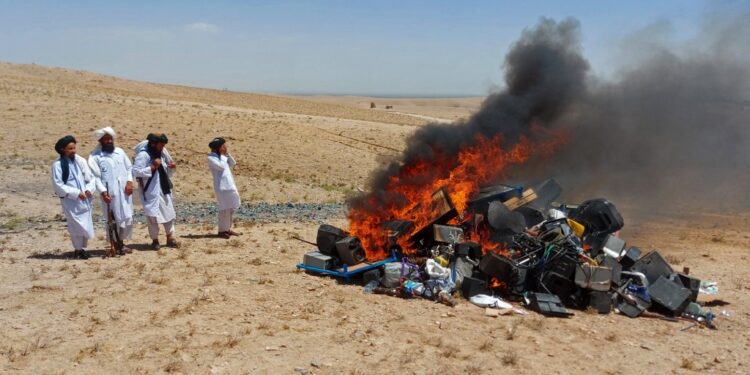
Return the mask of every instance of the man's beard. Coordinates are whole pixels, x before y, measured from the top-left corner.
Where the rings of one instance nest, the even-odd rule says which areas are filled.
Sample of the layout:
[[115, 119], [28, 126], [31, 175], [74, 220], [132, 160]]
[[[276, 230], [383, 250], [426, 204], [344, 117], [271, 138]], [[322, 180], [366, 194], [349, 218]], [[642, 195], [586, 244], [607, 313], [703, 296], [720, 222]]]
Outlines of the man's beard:
[[115, 148], [114, 144], [105, 144], [101, 145], [102, 152], [103, 151], [107, 153], [111, 153], [113, 152]]

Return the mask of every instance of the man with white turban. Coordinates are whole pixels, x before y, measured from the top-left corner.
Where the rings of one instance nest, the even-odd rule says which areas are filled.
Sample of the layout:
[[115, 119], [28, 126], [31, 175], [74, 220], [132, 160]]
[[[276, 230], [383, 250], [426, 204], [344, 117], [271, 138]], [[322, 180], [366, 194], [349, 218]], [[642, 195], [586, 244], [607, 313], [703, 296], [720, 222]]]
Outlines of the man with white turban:
[[228, 147], [224, 138], [218, 137], [212, 140], [208, 146], [212, 151], [208, 156], [208, 165], [213, 177], [213, 184], [216, 196], [218, 215], [218, 236], [227, 239], [231, 236], [241, 234], [232, 230], [232, 217], [234, 213], [240, 206], [240, 198], [233, 176], [231, 169], [236, 163], [235, 159], [228, 153]]
[[[132, 253], [131, 249], [124, 245], [123, 241], [132, 239], [133, 219], [133, 208], [132, 197], [133, 189], [132, 164], [130, 159], [122, 149], [114, 146], [115, 132], [111, 127], [105, 127], [94, 132], [94, 139], [99, 143], [90, 155], [88, 160], [89, 166], [95, 178], [97, 191], [101, 194], [104, 221], [106, 222], [111, 210], [118, 229], [120, 245], [123, 253]], [[107, 239], [110, 240], [109, 231], [107, 231]]]
[[69, 135], [58, 140], [55, 145], [55, 149], [61, 157], [53, 163], [51, 170], [54, 192], [60, 198], [67, 225], [67, 229], [72, 241], [75, 258], [88, 259], [89, 255], [85, 250], [89, 239], [94, 237], [94, 231], [92, 219], [92, 193], [95, 189], [95, 179], [88, 167], [85, 159], [80, 156], [76, 155], [76, 140], [73, 136]]
[[175, 163], [165, 148], [168, 141], [166, 134], [153, 134], [148, 135], [147, 140], [136, 146], [136, 154], [133, 166], [133, 174], [138, 180], [142, 193], [142, 201], [146, 218], [147, 216], [149, 234], [152, 240], [152, 249], [157, 250], [161, 247], [158, 239], [159, 231], [159, 224], [163, 225], [167, 239], [166, 245], [170, 247], [180, 247], [175, 238], [175, 229], [174, 225], [176, 217], [172, 197], [173, 186], [171, 180], [172, 172], [175, 168]]

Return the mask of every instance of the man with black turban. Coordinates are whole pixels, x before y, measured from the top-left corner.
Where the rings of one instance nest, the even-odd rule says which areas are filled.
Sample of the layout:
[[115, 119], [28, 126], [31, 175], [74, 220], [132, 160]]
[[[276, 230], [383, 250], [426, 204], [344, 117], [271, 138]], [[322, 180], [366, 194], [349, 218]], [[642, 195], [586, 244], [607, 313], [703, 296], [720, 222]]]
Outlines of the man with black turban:
[[142, 193], [141, 197], [146, 218], [147, 216], [149, 234], [152, 240], [152, 248], [156, 250], [160, 249], [159, 237], [159, 224], [163, 224], [167, 240], [166, 245], [170, 247], [179, 247], [175, 237], [175, 229], [174, 224], [176, 216], [173, 204], [172, 193], [173, 186], [171, 180], [172, 173], [176, 166], [165, 147], [168, 141], [166, 134], [151, 134], [147, 135], [147, 140], [136, 146], [136, 154], [132, 169], [134, 177], [138, 180]]
[[55, 149], [60, 156], [52, 165], [51, 170], [53, 187], [56, 195], [60, 198], [62, 206], [66, 219], [68, 232], [71, 238], [74, 250], [74, 257], [86, 260], [89, 256], [85, 250], [89, 239], [94, 237], [94, 231], [92, 217], [92, 192], [96, 189], [94, 176], [89, 169], [86, 160], [76, 154], [76, 139], [69, 134], [56, 142]]
[[231, 230], [233, 213], [240, 207], [240, 199], [237, 188], [234, 181], [231, 169], [236, 163], [235, 159], [228, 153], [228, 147], [224, 138], [219, 137], [212, 140], [209, 144], [211, 151], [208, 156], [208, 162], [209, 168], [213, 176], [213, 185], [215, 192], [217, 201], [218, 221], [218, 235], [223, 238], [227, 239], [231, 236], [241, 234]]

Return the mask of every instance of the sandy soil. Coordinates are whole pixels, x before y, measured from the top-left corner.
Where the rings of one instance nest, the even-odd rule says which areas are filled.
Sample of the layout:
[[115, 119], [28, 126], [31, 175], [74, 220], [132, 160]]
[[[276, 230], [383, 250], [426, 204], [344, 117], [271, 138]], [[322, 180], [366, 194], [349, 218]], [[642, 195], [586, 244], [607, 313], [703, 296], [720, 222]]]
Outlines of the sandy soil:
[[[315, 100], [308, 98], [283, 98], [135, 82], [70, 70], [0, 64], [0, 164], [0, 373], [60, 374], [65, 373], [318, 373], [322, 374], [409, 373], [419, 374], [486, 373], [595, 373], [618, 374], [671, 373], [748, 373], [750, 351], [747, 247], [750, 243], [750, 216], [701, 213], [644, 217], [640, 210], [624, 211], [626, 226], [621, 235], [632, 244], [661, 251], [676, 268], [690, 267], [692, 275], [719, 282], [720, 294], [702, 300], [721, 299], [731, 304], [713, 309], [730, 314], [717, 319], [718, 329], [688, 328], [690, 323], [579, 312], [571, 319], [545, 319], [538, 315], [489, 317], [463, 299], [455, 309], [424, 300], [405, 300], [362, 293], [362, 288], [296, 271], [294, 266], [311, 247], [290, 237], [314, 238], [318, 223], [291, 220], [269, 224], [237, 223], [244, 235], [232, 240], [215, 239], [213, 222], [178, 226], [181, 249], [146, 250], [147, 230], [141, 223], [135, 227], [135, 254], [113, 259], [72, 260], [58, 202], [52, 195], [47, 168], [55, 157], [51, 145], [66, 132], [79, 136], [81, 155], [93, 147], [91, 131], [107, 123], [120, 132], [119, 145], [130, 147], [150, 131], [166, 131], [181, 168], [175, 179], [177, 202], [205, 202], [213, 199], [205, 163], [206, 143], [217, 134], [229, 136], [231, 150], [240, 162], [236, 174], [244, 201], [338, 201], [363, 184], [370, 170], [397, 153], [407, 135], [425, 122], [414, 117], [356, 107], [351, 98]], [[447, 112], [441, 98], [432, 108], [429, 100], [420, 100], [413, 111], [394, 104], [395, 111], [439, 118], [462, 117], [461, 111]], [[90, 247], [99, 255], [105, 246], [100, 226]], [[332, 224], [346, 226], [342, 218]]]
[[371, 109], [371, 104], [375, 103], [375, 110], [407, 115], [432, 121], [440, 122], [457, 120], [468, 117], [478, 109], [484, 97], [432, 98], [389, 98], [354, 96], [332, 96], [316, 95], [314, 96], [292, 96], [296, 98], [320, 103], [346, 105], [350, 107], [362, 109]]

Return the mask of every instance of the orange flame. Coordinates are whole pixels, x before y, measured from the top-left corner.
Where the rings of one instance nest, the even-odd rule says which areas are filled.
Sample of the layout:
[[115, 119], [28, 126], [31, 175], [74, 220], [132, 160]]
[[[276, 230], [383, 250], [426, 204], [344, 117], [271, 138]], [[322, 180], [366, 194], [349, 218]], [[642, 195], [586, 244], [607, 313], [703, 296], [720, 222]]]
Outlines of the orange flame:
[[488, 286], [493, 289], [508, 289], [508, 284], [505, 283], [494, 277], [491, 278]]
[[[413, 222], [415, 231], [424, 227], [435, 219], [432, 204], [432, 195], [436, 190], [445, 187], [457, 211], [461, 214], [466, 210], [468, 203], [478, 192], [481, 186], [499, 180], [508, 166], [525, 163], [532, 155], [547, 156], [559, 145], [565, 142], [565, 137], [556, 133], [550, 140], [534, 144], [529, 138], [521, 136], [516, 144], [507, 150], [502, 148], [503, 139], [501, 135], [490, 138], [478, 135], [471, 144], [467, 145], [460, 150], [457, 157], [450, 157], [436, 149], [432, 151], [437, 155], [430, 161], [420, 160], [414, 163], [402, 166], [398, 174], [391, 177], [385, 188], [385, 193], [393, 198], [387, 206], [377, 207], [376, 200], [372, 195], [367, 202], [369, 207], [351, 208], [348, 215], [350, 225], [349, 232], [360, 238], [369, 261], [387, 258], [388, 246], [387, 232], [383, 228], [383, 223], [392, 220], [408, 220]], [[489, 233], [480, 233], [471, 239], [481, 243], [489, 251], [503, 252], [499, 245], [489, 242]], [[408, 242], [409, 235], [400, 236], [398, 244], [407, 255], [415, 251]]]

